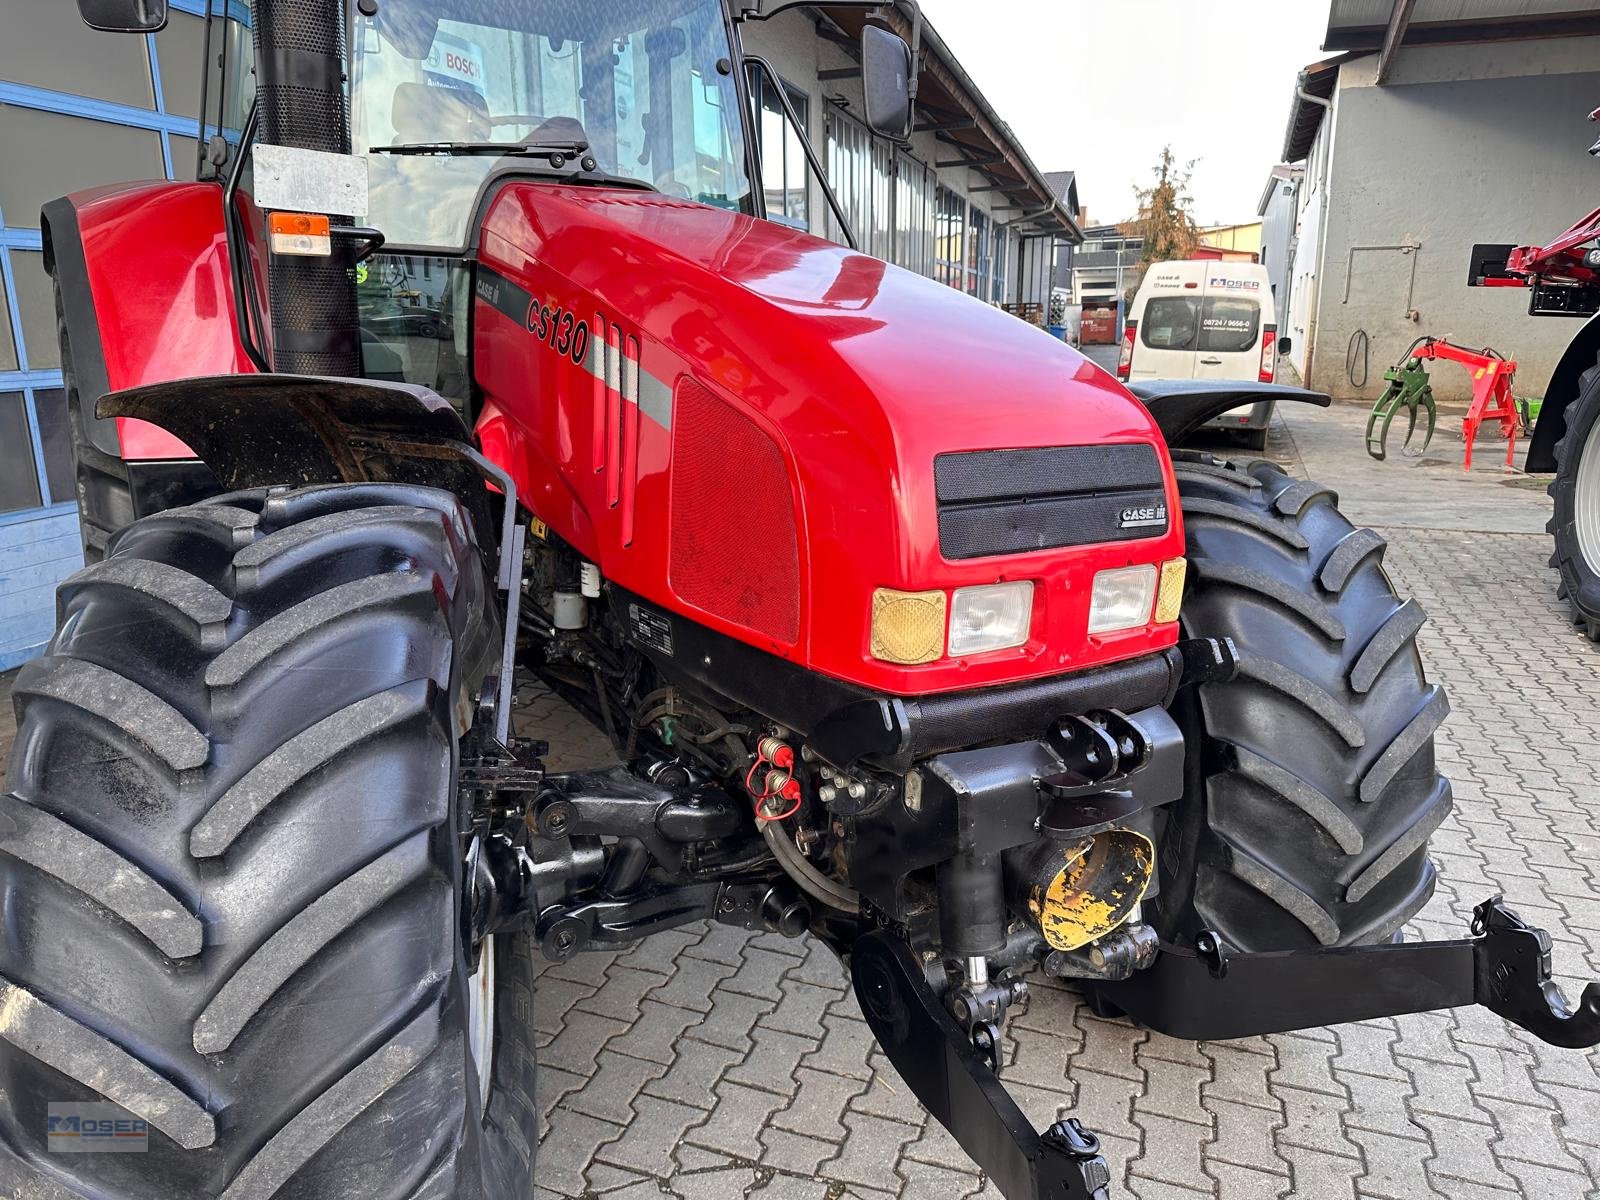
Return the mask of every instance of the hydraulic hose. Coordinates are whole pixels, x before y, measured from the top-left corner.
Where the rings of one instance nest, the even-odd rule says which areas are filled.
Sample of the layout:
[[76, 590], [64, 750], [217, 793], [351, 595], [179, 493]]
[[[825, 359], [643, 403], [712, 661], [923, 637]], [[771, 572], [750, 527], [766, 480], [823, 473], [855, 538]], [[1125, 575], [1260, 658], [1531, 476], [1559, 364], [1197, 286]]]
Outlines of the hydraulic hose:
[[760, 821], [761, 833], [773, 855], [791, 878], [809, 895], [830, 908], [855, 916], [860, 910], [859, 896], [856, 892], [826, 877], [809, 862], [785, 833], [780, 821]]

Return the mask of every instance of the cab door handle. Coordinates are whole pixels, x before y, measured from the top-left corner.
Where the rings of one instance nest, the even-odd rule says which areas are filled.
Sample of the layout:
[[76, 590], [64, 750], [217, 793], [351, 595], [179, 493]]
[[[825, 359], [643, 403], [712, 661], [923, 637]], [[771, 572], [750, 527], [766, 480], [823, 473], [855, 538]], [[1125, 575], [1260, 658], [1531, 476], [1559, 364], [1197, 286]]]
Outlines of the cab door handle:
[[1222, 361], [1220, 358], [1212, 357], [1210, 358], [1203, 358], [1199, 360], [1203, 365], [1221, 365]]

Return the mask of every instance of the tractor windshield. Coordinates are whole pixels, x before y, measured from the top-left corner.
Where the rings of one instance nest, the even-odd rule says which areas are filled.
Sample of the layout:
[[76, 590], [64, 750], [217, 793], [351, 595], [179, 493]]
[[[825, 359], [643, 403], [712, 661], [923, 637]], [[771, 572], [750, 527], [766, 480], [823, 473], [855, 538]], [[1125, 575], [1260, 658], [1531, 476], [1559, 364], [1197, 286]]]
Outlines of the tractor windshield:
[[733, 59], [721, 0], [382, 0], [373, 16], [356, 16], [352, 40], [352, 147], [370, 163], [370, 223], [382, 230], [391, 245], [459, 249], [466, 244], [474, 199], [484, 179], [509, 156], [535, 147], [585, 145], [603, 173], [642, 182], [666, 193], [722, 207], [741, 208], [750, 192], [743, 157], [744, 133], [731, 66]]

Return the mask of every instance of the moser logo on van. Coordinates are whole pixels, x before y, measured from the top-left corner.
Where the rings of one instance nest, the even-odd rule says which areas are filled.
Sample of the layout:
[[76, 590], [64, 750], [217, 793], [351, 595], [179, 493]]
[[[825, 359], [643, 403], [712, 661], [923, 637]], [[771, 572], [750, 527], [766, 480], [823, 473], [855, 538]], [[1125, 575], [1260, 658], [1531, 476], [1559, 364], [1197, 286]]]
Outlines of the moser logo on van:
[[1229, 290], [1259, 290], [1260, 284], [1259, 280], [1248, 278], [1232, 278], [1220, 276], [1213, 276], [1208, 279], [1208, 287]]
[[1119, 515], [1119, 528], [1124, 529], [1158, 526], [1164, 526], [1167, 521], [1167, 509], [1164, 503], [1150, 506], [1132, 506], [1123, 509]]

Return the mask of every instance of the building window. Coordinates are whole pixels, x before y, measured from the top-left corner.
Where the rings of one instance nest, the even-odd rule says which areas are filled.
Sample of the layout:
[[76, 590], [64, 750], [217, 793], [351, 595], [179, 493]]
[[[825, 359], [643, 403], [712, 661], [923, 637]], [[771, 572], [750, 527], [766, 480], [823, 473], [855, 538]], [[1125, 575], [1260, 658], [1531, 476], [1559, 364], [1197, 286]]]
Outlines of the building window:
[[20, 392], [0, 392], [0, 514], [39, 507], [41, 499], [33, 446], [24, 397]]
[[967, 204], [964, 198], [949, 188], [939, 184], [936, 195], [935, 246], [935, 280], [960, 290], [964, 284], [965, 245]]
[[[796, 228], [809, 229], [809, 181], [808, 166], [799, 135], [786, 118], [780, 98], [767, 74], [761, 71], [753, 80], [754, 98], [759, 118], [757, 122], [766, 210], [770, 218]], [[785, 81], [781, 86], [802, 124], [809, 128], [809, 96]]]
[[932, 275], [934, 266], [933, 244], [934, 234], [934, 185], [932, 171], [926, 164], [902, 151], [896, 153], [895, 170], [894, 261], [904, 267], [924, 275]]
[[1009, 301], [1008, 284], [1009, 248], [1010, 238], [1009, 231], [1003, 224], [996, 224], [992, 240], [993, 250], [993, 286], [992, 303], [1003, 304]]
[[973, 206], [971, 211], [967, 244], [967, 261], [964, 284], [967, 293], [986, 301], [990, 299], [991, 262], [991, 239], [992, 221], [987, 213]]

